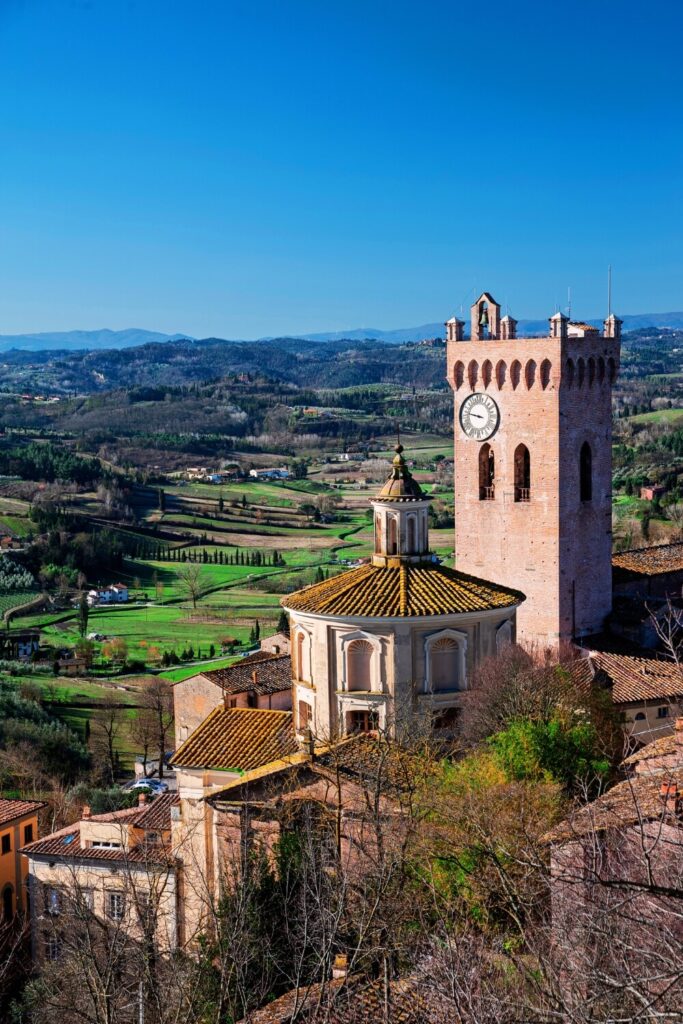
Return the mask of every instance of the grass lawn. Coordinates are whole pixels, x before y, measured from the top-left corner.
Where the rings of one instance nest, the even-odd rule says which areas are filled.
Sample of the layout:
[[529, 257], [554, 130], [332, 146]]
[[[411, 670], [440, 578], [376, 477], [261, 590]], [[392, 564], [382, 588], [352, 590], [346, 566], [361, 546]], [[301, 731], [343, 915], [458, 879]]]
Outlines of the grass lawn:
[[652, 423], [659, 424], [678, 425], [683, 423], [683, 408], [675, 408], [673, 409], [663, 409], [652, 412], [644, 413], [629, 417], [628, 423], [645, 424]]
[[200, 665], [184, 666], [179, 666], [160, 673], [160, 677], [172, 682], [179, 682], [201, 672], [224, 668], [230, 666], [241, 659], [233, 657], [216, 659], [212, 661], [208, 661]]

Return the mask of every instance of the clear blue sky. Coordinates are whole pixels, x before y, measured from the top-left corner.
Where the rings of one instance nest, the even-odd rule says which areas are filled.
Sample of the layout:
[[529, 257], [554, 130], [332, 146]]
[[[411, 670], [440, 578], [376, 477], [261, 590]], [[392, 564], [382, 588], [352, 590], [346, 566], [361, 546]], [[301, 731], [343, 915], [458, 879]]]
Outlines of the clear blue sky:
[[682, 89], [678, 50], [683, 28], [683, 7], [678, 0], [568, 0], [490, 0], [486, 3], [353, 0], [162, 0], [0, 0], [0, 333], [127, 326], [236, 338], [363, 326], [394, 328], [445, 319], [486, 287], [518, 317], [550, 315], [571, 284], [575, 315], [600, 315], [604, 312], [606, 265], [613, 263], [615, 306], [620, 313], [683, 309]]

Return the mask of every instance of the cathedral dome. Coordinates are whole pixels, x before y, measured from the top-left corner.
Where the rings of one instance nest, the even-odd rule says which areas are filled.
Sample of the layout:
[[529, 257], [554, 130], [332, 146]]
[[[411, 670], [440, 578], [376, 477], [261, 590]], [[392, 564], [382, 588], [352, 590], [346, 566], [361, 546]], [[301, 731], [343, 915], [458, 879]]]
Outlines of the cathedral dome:
[[394, 567], [373, 564], [365, 565], [322, 582], [306, 587], [283, 599], [282, 604], [289, 610], [333, 617], [373, 618], [382, 617], [392, 618], [454, 615], [508, 608], [520, 604], [525, 596], [517, 591], [461, 573], [435, 562], [431, 564], [401, 563]]
[[403, 457], [403, 446], [398, 442], [390, 476], [372, 503], [375, 510], [375, 547], [372, 562], [302, 589], [282, 599], [282, 605], [289, 610], [334, 618], [415, 618], [461, 615], [513, 608], [525, 599], [518, 591], [443, 566], [429, 550], [428, 527], [429, 497], [412, 476]]

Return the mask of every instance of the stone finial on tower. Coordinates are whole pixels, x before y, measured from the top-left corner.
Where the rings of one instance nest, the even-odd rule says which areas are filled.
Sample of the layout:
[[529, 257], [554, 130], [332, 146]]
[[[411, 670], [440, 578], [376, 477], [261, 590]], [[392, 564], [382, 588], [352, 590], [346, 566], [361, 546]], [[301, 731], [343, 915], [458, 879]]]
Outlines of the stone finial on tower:
[[446, 340], [449, 342], [456, 342], [464, 340], [464, 321], [454, 316], [445, 323], [446, 331]]
[[618, 339], [621, 337], [621, 332], [623, 321], [617, 318], [615, 314], [611, 313], [604, 322], [604, 337]]
[[549, 318], [550, 332], [550, 337], [565, 339], [567, 338], [567, 331], [569, 320], [565, 315], [558, 311], [553, 316]]
[[471, 307], [471, 340], [499, 339], [500, 335], [500, 306], [489, 293], [484, 292]]
[[516, 339], [517, 321], [508, 314], [502, 318], [500, 325], [501, 338], [505, 340]]

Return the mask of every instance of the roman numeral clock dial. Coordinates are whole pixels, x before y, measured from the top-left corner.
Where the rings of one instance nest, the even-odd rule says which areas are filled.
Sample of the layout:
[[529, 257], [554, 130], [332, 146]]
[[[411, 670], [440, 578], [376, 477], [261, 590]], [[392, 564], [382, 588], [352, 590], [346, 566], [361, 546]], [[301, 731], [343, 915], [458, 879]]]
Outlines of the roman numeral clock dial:
[[460, 408], [459, 418], [461, 427], [464, 433], [468, 438], [479, 441], [484, 441], [492, 437], [498, 428], [500, 421], [500, 412], [496, 403], [490, 396], [480, 393], [473, 393], [464, 400]]

